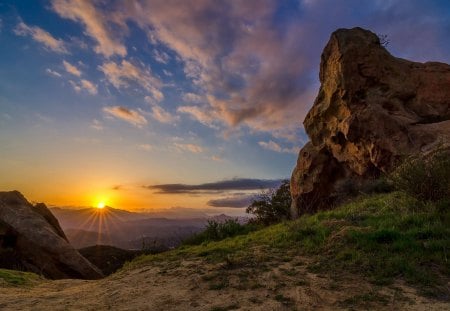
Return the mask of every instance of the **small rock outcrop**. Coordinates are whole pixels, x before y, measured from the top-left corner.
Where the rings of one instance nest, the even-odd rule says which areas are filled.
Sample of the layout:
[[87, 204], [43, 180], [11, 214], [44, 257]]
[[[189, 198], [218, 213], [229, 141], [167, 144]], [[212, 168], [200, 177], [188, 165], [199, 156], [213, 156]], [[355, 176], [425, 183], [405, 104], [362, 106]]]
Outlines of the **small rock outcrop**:
[[291, 190], [293, 198], [291, 213], [295, 218], [299, 214], [311, 212], [330, 207], [337, 184], [348, 179], [362, 180], [379, 176], [383, 172], [389, 172], [404, 156], [428, 152], [439, 146], [450, 143], [450, 65], [435, 62], [417, 63], [394, 57], [381, 45], [378, 36], [371, 32], [360, 28], [340, 29], [333, 33], [321, 56], [320, 75], [321, 86], [313, 106], [304, 120], [304, 128], [310, 139], [300, 152], [297, 165], [293, 172], [291, 180]]
[[0, 263], [8, 263], [5, 267], [22, 269], [40, 274], [53, 279], [70, 278], [97, 279], [102, 277], [102, 273], [70, 245], [56, 218], [51, 213], [45, 204], [39, 203], [34, 206], [26, 200], [22, 194], [16, 191], [0, 192], [0, 250], [1, 258]]

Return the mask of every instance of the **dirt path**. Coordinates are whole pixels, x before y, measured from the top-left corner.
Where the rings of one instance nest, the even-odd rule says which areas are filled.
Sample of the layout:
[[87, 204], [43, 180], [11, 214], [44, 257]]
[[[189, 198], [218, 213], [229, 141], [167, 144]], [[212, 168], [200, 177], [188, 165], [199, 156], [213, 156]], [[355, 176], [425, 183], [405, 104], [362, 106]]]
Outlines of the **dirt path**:
[[221, 264], [209, 264], [202, 260], [188, 260], [175, 262], [153, 263], [141, 268], [120, 272], [102, 280], [96, 281], [67, 280], [51, 281], [41, 281], [31, 287], [13, 287], [0, 284], [0, 310], [209, 310], [341, 310], [450, 310], [450, 304], [431, 300], [418, 296], [413, 289], [400, 285], [382, 288], [376, 287], [359, 279], [345, 278], [335, 279], [309, 273], [300, 257], [296, 260], [288, 263], [270, 263], [263, 267], [232, 267]]

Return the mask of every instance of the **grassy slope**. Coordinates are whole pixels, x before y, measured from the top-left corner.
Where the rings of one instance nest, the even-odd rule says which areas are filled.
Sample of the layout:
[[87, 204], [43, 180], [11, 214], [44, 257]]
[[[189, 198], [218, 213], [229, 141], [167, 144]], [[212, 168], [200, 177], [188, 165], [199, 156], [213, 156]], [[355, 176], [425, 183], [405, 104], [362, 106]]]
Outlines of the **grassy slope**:
[[35, 281], [39, 279], [39, 276], [33, 273], [4, 269], [0, 269], [0, 281], [3, 281], [10, 285], [20, 286], [23, 285], [28, 285]]
[[297, 255], [307, 255], [311, 260], [307, 266], [313, 272], [331, 275], [339, 279], [339, 275], [351, 273], [364, 276], [376, 284], [385, 285], [390, 283], [395, 279], [401, 279], [418, 288], [422, 294], [429, 295], [446, 300], [450, 297], [448, 286], [450, 271], [449, 253], [450, 247], [450, 207], [445, 203], [433, 205], [421, 203], [401, 193], [390, 193], [363, 197], [331, 211], [321, 212], [311, 216], [305, 216], [298, 220], [268, 227], [261, 230], [215, 242], [206, 243], [196, 246], [184, 246], [167, 253], [139, 257], [126, 267], [131, 268], [148, 262], [169, 261], [177, 261], [183, 258], [202, 257], [213, 263], [223, 262], [227, 266], [244, 266], [264, 268], [267, 263], [275, 261], [290, 261]]

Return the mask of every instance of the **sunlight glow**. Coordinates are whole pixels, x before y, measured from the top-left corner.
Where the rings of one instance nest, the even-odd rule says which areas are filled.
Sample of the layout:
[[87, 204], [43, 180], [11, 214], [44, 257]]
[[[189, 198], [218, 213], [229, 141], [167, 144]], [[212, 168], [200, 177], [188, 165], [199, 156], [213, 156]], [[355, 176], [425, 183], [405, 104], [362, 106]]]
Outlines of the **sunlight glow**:
[[99, 202], [97, 205], [97, 208], [102, 209], [105, 207], [105, 202], [101, 201], [103, 202]]

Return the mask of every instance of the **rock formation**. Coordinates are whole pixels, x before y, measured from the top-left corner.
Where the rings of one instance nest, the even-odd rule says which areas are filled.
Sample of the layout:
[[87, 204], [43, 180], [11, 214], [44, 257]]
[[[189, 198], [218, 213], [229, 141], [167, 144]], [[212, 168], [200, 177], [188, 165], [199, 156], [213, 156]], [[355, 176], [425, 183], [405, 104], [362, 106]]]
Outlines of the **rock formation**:
[[[1, 262], [8, 262], [15, 266], [7, 268], [20, 268], [40, 274], [53, 279], [69, 278], [97, 279], [102, 277], [102, 273], [69, 244], [66, 237], [57, 220], [44, 204], [40, 203], [33, 206], [17, 191], [10, 192], [0, 192], [0, 254], [2, 258]], [[4, 258], [9, 256], [13, 258]]]
[[435, 62], [417, 63], [394, 57], [381, 45], [378, 36], [371, 32], [360, 28], [340, 29], [334, 32], [324, 50], [321, 58], [320, 73], [321, 87], [313, 106], [304, 120], [304, 127], [311, 140], [300, 151], [297, 165], [293, 172], [291, 180], [291, 190], [293, 198], [292, 213], [294, 217], [305, 212], [311, 212], [329, 207], [338, 183], [350, 179], [360, 180], [378, 176], [382, 172], [389, 172], [403, 156], [427, 152], [441, 144], [448, 144], [450, 140], [450, 65]]

